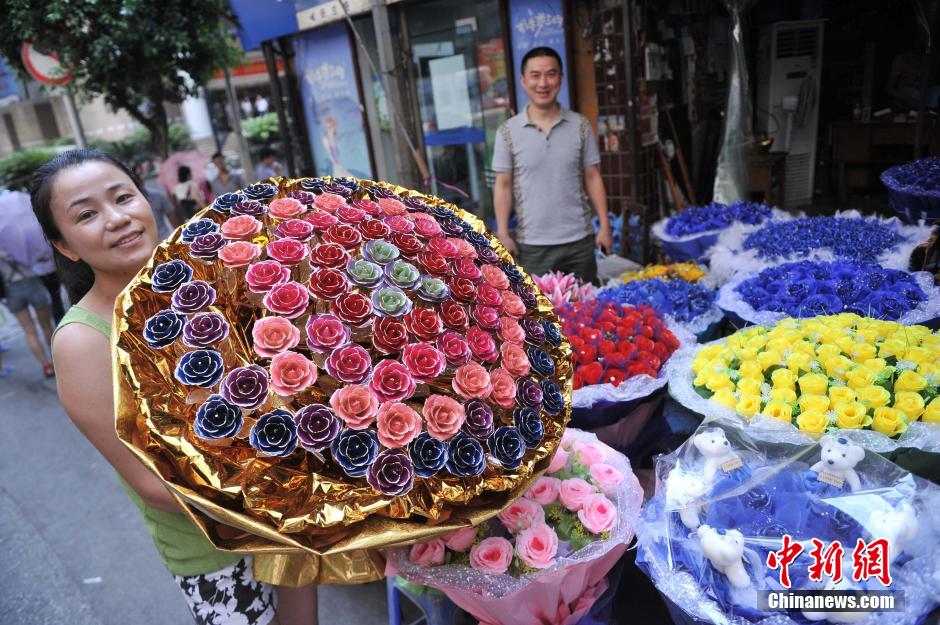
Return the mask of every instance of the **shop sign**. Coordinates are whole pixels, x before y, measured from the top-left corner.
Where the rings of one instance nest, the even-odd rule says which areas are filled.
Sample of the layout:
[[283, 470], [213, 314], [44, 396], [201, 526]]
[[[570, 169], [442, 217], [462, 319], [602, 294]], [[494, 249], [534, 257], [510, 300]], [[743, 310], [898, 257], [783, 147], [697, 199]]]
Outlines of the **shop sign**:
[[300, 30], [306, 30], [344, 19], [347, 13], [351, 16], [367, 12], [372, 9], [375, 0], [295, 0], [296, 14], [296, 20]]

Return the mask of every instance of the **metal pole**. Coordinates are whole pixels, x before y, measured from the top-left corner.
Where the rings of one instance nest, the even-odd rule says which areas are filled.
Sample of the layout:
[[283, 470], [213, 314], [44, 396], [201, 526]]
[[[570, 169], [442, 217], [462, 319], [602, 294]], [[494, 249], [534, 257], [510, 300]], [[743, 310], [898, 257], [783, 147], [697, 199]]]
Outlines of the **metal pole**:
[[289, 37], [280, 37], [279, 42], [280, 51], [285, 63], [285, 74], [287, 81], [287, 99], [290, 105], [291, 115], [294, 122], [295, 134], [299, 159], [298, 169], [301, 176], [316, 176], [316, 169], [311, 146], [301, 96], [300, 86], [297, 81], [297, 70], [295, 60], [295, 53]]
[[65, 93], [64, 102], [67, 114], [76, 143], [77, 147], [81, 148], [85, 148], [87, 144], [86, 139], [77, 108], [73, 92], [70, 86], [64, 86]]
[[[918, 110], [918, 116], [915, 126], [914, 159], [920, 159], [923, 155], [923, 137], [930, 94], [929, 88], [932, 69], [936, 66], [939, 46], [934, 39], [938, 33], [936, 26], [940, 7], [940, 1], [934, 1], [929, 19], [923, 26], [926, 30], [927, 48], [921, 73], [921, 95]], [[923, 5], [919, 3], [920, 7], [923, 12]]]
[[247, 182], [254, 180], [254, 170], [251, 158], [250, 150], [242, 131], [240, 120], [241, 111], [235, 90], [233, 85], [231, 72], [229, 67], [225, 66], [223, 69], [226, 87], [226, 93], [232, 113], [232, 117], [233, 131], [237, 139], [239, 152], [245, 180]]
[[262, 47], [270, 80], [275, 109], [277, 114], [280, 134], [289, 177], [296, 177], [291, 138], [285, 110], [273, 47], [271, 41], [264, 41]]

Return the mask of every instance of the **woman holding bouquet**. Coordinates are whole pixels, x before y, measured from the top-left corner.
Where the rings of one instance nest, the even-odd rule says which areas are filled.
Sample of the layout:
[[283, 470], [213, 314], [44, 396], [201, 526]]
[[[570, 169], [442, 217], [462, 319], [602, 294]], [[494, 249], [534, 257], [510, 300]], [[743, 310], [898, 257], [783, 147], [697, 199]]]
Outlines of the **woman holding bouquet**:
[[164, 563], [179, 585], [198, 624], [295, 625], [316, 623], [316, 588], [311, 587], [296, 589], [272, 586], [252, 578], [252, 556], [217, 550], [189, 520], [164, 484], [129, 451], [115, 433], [110, 347], [110, 324], [116, 297], [147, 262], [156, 246], [156, 224], [140, 179], [111, 156], [98, 151], [80, 149], [62, 153], [42, 166], [35, 174], [32, 187], [32, 206], [53, 248], [73, 305], [56, 330], [52, 344], [60, 401], [73, 422], [118, 472], [123, 486], [139, 510]]

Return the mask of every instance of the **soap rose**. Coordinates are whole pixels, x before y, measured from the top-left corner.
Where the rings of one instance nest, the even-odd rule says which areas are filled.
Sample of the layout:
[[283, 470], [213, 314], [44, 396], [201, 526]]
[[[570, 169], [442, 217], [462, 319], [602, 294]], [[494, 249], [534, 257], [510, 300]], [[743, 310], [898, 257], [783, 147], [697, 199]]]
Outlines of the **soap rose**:
[[502, 290], [508, 289], [510, 285], [509, 281], [502, 269], [495, 265], [484, 265], [481, 269], [484, 281], [488, 284], [497, 289]]
[[272, 358], [270, 369], [271, 380], [270, 387], [279, 395], [287, 397], [303, 391], [317, 380], [317, 368], [310, 360], [301, 354], [290, 351], [283, 351]]
[[322, 452], [336, 439], [340, 432], [342, 425], [342, 421], [332, 409], [322, 404], [308, 404], [295, 413], [294, 418], [298, 439], [301, 445], [306, 449], [317, 452]]
[[412, 408], [402, 402], [391, 401], [382, 404], [377, 413], [376, 423], [379, 442], [387, 448], [404, 448], [416, 437], [421, 433], [423, 425], [421, 418]]
[[349, 251], [355, 250], [361, 243], [363, 237], [357, 229], [345, 224], [338, 223], [331, 226], [323, 233], [322, 237], [325, 242], [336, 243], [340, 245]]
[[296, 318], [305, 312], [308, 306], [310, 297], [306, 287], [299, 283], [291, 281], [273, 286], [263, 298], [263, 304], [270, 311], [276, 314], [284, 316], [290, 319]]
[[439, 255], [447, 259], [453, 260], [459, 258], [459, 251], [453, 241], [444, 237], [435, 237], [430, 240], [427, 245], [427, 249], [430, 253]]
[[513, 553], [513, 546], [506, 538], [494, 536], [483, 539], [479, 544], [473, 546], [470, 551], [470, 566], [476, 570], [495, 575], [504, 574], [508, 569], [512, 561]]
[[547, 470], [549, 474], [558, 472], [564, 469], [567, 465], [569, 458], [569, 452], [559, 446], [557, 449]]
[[328, 213], [334, 213], [341, 207], [347, 205], [346, 199], [342, 196], [330, 193], [323, 193], [315, 197], [314, 203], [317, 208]]
[[349, 344], [351, 332], [349, 328], [343, 324], [339, 318], [330, 314], [315, 314], [310, 317], [306, 326], [308, 346], [315, 351], [321, 351], [326, 352], [345, 345]]
[[577, 460], [586, 467], [591, 467], [595, 464], [604, 462], [606, 455], [604, 448], [600, 445], [592, 443], [583, 443], [579, 441], [574, 444], [573, 448], [577, 455]]
[[314, 230], [313, 225], [306, 221], [298, 219], [290, 219], [279, 224], [275, 231], [275, 235], [282, 239], [289, 239], [306, 242], [312, 237]]
[[458, 277], [451, 277], [448, 281], [449, 288], [454, 299], [459, 302], [470, 303], [474, 301], [476, 296], [476, 286], [472, 281]]
[[406, 326], [402, 321], [391, 317], [379, 317], [373, 324], [373, 334], [372, 339], [374, 347], [379, 351], [385, 354], [391, 354], [400, 352], [408, 342], [408, 336]]
[[510, 317], [500, 317], [500, 327], [496, 334], [506, 343], [511, 343], [520, 346], [524, 345], [525, 334], [517, 320]]
[[469, 344], [463, 336], [456, 332], [451, 331], [447, 331], [437, 338], [437, 347], [445, 356], [448, 366], [457, 367], [470, 361], [471, 355]]
[[350, 259], [349, 253], [340, 245], [333, 243], [320, 243], [314, 247], [310, 254], [310, 263], [316, 267], [337, 269], [346, 266]]
[[332, 351], [326, 360], [325, 365], [328, 373], [340, 382], [351, 383], [360, 383], [367, 379], [372, 369], [372, 363], [371, 358], [367, 350], [357, 344], [347, 344]]
[[517, 535], [515, 543], [516, 552], [524, 564], [537, 569], [543, 569], [552, 565], [558, 549], [558, 536], [552, 528], [543, 523], [537, 523]]
[[427, 239], [441, 235], [441, 230], [436, 221], [432, 218], [428, 219], [415, 219], [415, 233], [420, 236]]
[[247, 269], [245, 279], [250, 290], [255, 293], [267, 293], [273, 286], [284, 283], [289, 281], [291, 276], [290, 269], [273, 260], [266, 260], [251, 264]]
[[433, 309], [427, 308], [415, 308], [404, 316], [404, 322], [408, 330], [414, 337], [420, 341], [433, 341], [443, 330], [443, 322]]
[[235, 268], [245, 266], [257, 259], [261, 253], [261, 249], [259, 245], [245, 241], [236, 241], [226, 245], [218, 251], [218, 256], [226, 268]]
[[488, 330], [496, 330], [500, 327], [499, 322], [499, 314], [496, 308], [489, 306], [481, 305], [477, 305], [473, 307], [472, 317], [475, 323], [481, 328]]
[[309, 291], [314, 297], [324, 300], [335, 300], [349, 290], [349, 282], [343, 273], [337, 269], [321, 268], [316, 271], [310, 278], [309, 283]]
[[492, 387], [492, 391], [490, 395], [490, 400], [501, 407], [508, 408], [512, 408], [515, 402], [516, 387], [515, 380], [511, 374], [501, 367], [494, 370], [490, 373], [490, 382]]
[[485, 306], [494, 308], [493, 309], [498, 312], [502, 307], [502, 297], [499, 291], [490, 285], [486, 283], [479, 285], [477, 292], [477, 299], [479, 303]]
[[304, 215], [303, 219], [312, 225], [315, 231], [322, 233], [334, 224], [338, 223], [338, 219], [330, 213], [320, 210]]
[[452, 300], [446, 300], [437, 305], [437, 307], [444, 326], [452, 330], [459, 331], [466, 331], [469, 327], [470, 321], [469, 316], [465, 307]]
[[309, 255], [310, 249], [306, 243], [292, 239], [281, 239], [270, 242], [266, 247], [265, 250], [269, 258], [273, 259], [287, 266], [294, 266], [298, 264]]
[[436, 439], [443, 441], [451, 438], [459, 431], [466, 417], [463, 406], [453, 399], [445, 396], [432, 394], [425, 401], [422, 412], [427, 424], [427, 432]]
[[530, 370], [530, 363], [525, 350], [517, 344], [508, 342], [502, 344], [500, 348], [502, 367], [513, 376], [518, 377], [528, 374]]
[[300, 332], [289, 320], [283, 317], [272, 316], [259, 319], [252, 326], [252, 347], [259, 356], [266, 357], [273, 357], [279, 353], [295, 348], [299, 342]]
[[389, 216], [398, 216], [405, 215], [408, 211], [404, 204], [399, 200], [391, 198], [381, 198], [377, 202], [383, 214]]
[[409, 398], [415, 393], [415, 382], [405, 365], [394, 360], [387, 359], [379, 362], [376, 366], [369, 384], [373, 392], [382, 402], [395, 401], [401, 401]]
[[298, 200], [291, 198], [280, 198], [272, 201], [268, 207], [268, 215], [277, 219], [291, 219], [299, 216], [306, 212], [305, 206]]
[[363, 325], [370, 319], [373, 309], [372, 303], [369, 297], [363, 294], [355, 292], [349, 292], [339, 296], [333, 303], [332, 308], [333, 312], [342, 320], [346, 323], [356, 327]]
[[356, 224], [363, 220], [366, 216], [366, 213], [362, 210], [347, 204], [338, 208], [335, 214], [339, 220], [348, 224]]
[[331, 395], [329, 402], [333, 410], [345, 423], [350, 428], [356, 430], [365, 430], [375, 421], [379, 408], [379, 400], [366, 385], [352, 384], [340, 388]]
[[427, 273], [438, 276], [447, 275], [451, 269], [451, 265], [449, 261], [442, 256], [434, 254], [426, 250], [418, 253], [417, 258], [418, 262]]
[[456, 277], [468, 280], [474, 283], [478, 283], [483, 280], [481, 271], [478, 265], [470, 259], [461, 259], [455, 263], [454, 274]]
[[444, 370], [446, 363], [444, 354], [428, 343], [414, 343], [406, 346], [403, 350], [402, 361], [415, 380], [419, 382], [429, 383], [436, 379]]
[[490, 394], [492, 390], [490, 376], [486, 369], [477, 363], [473, 362], [469, 362], [456, 369], [452, 383], [452, 387], [459, 395], [465, 399], [472, 399], [476, 398], [483, 399], [487, 398]]
[[471, 352], [476, 359], [487, 363], [495, 363], [499, 358], [499, 354], [497, 350], [496, 344], [491, 334], [486, 331], [472, 326], [467, 332], [466, 337], [469, 344]]
[[502, 312], [509, 317], [516, 319], [522, 318], [526, 312], [526, 307], [522, 299], [516, 294], [509, 291], [504, 291], [501, 293], [502, 297]]
[[379, 240], [387, 238], [391, 233], [391, 229], [381, 221], [374, 219], [366, 219], [357, 223], [357, 228], [364, 238], [370, 240]]
[[250, 240], [257, 236], [262, 227], [262, 223], [254, 217], [249, 215], [239, 215], [228, 219], [222, 225], [220, 231], [224, 238], [231, 240]]

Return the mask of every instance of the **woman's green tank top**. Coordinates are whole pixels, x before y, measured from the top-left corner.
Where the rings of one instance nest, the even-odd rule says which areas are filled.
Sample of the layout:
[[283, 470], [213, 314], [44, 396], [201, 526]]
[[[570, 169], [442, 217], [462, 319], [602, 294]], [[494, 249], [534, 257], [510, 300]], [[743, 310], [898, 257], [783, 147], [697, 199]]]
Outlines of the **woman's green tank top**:
[[[134, 490], [119, 476], [122, 486], [141, 513], [145, 525], [167, 569], [173, 574], [183, 576], [201, 575], [227, 567], [242, 558], [243, 554], [221, 551], [215, 548], [193, 523], [184, 514], [167, 512], [148, 506]], [[91, 327], [110, 339], [111, 329], [110, 323], [93, 312], [74, 305], [67, 312], [57, 327], [56, 331], [71, 323], [78, 323]]]

